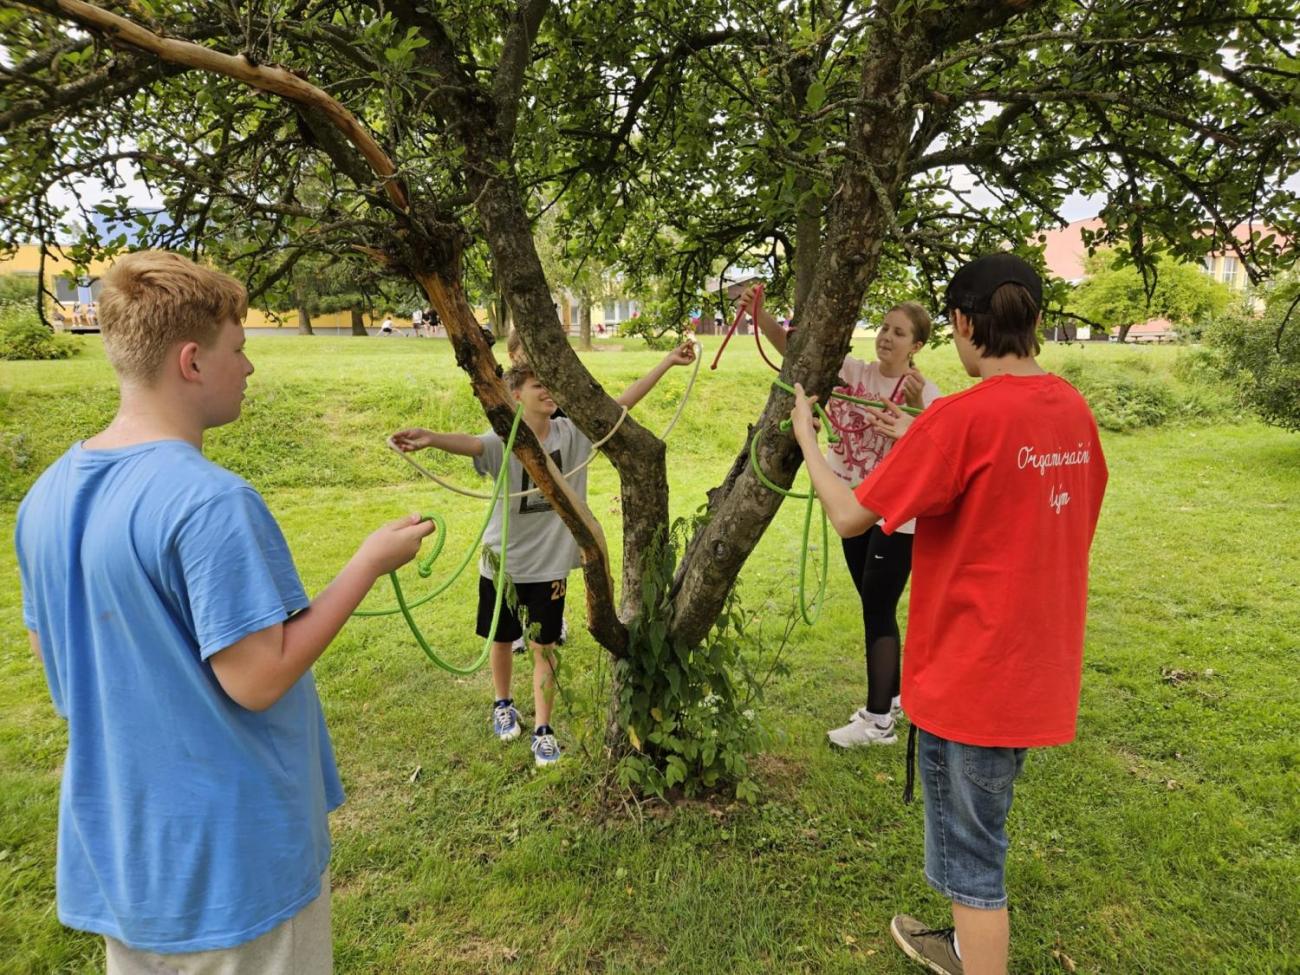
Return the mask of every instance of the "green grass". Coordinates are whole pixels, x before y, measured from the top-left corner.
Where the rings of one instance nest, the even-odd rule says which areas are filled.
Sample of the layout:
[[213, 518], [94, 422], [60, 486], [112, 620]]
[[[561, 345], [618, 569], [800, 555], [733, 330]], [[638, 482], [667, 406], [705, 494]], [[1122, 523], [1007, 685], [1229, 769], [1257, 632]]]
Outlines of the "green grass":
[[[536, 775], [525, 744], [502, 747], [487, 734], [488, 675], [456, 680], [430, 666], [396, 620], [354, 621], [315, 668], [350, 800], [333, 816], [336, 966], [341, 973], [624, 972], [911, 972], [885, 931], [899, 909], [940, 921], [945, 905], [921, 880], [922, 811], [901, 805], [902, 747], [836, 755], [823, 736], [858, 704], [862, 688], [860, 615], [834, 550], [829, 603], [817, 626], [796, 630], [788, 675], [770, 686], [761, 714], [781, 735], [759, 764], [763, 798], [755, 807], [714, 802], [633, 805], [602, 791], [596, 741], [607, 674], [592, 640], [580, 631], [563, 654], [567, 701], [556, 720], [570, 756], [560, 768]], [[1103, 434], [1112, 477], [1096, 544], [1079, 739], [1069, 747], [1034, 751], [1016, 793], [1010, 860], [1014, 971], [1095, 972], [1300, 972], [1300, 696], [1298, 692], [1300, 438], [1252, 423], [1217, 424], [1226, 394], [1176, 379], [1174, 349], [1050, 348], [1044, 362], [1094, 389], [1129, 382], [1142, 396], [1112, 395], [1114, 404], [1165, 402], [1164, 425]], [[385, 450], [382, 436], [406, 421], [476, 430], [484, 425], [443, 343], [254, 338], [255, 375], [245, 419], [211, 438], [209, 454], [255, 481], [282, 522], [309, 591], [323, 585], [373, 523], [434, 503], [449, 517], [449, 563], [481, 518], [480, 504], [429, 489]], [[53, 912], [54, 829], [64, 733], [23, 637], [13, 551], [0, 552], [0, 971], [19, 973], [102, 971], [98, 941], [61, 928]], [[78, 360], [0, 365], [0, 530], [11, 535], [17, 500], [43, 466], [112, 415], [111, 376], [94, 342]], [[675, 513], [690, 513], [731, 463], [770, 381], [749, 345], [733, 343], [718, 374], [707, 369], [669, 447]], [[787, 504], [742, 575], [744, 600], [774, 632], [789, 606], [798, 555], [800, 510]], [[444, 653], [466, 660], [477, 651], [468, 578], [420, 617]], [[616, 559], [620, 544], [615, 478], [604, 460], [594, 463], [590, 494]], [[650, 366], [656, 353], [603, 351], [587, 357], [598, 377], [617, 388]], [[686, 374], [677, 369], [637, 412], [655, 430], [670, 418]], [[966, 385], [950, 349], [926, 351], [919, 365], [947, 392]], [[474, 485], [468, 463], [447, 460], [439, 469]], [[573, 623], [582, 604], [578, 574], [569, 597]]]

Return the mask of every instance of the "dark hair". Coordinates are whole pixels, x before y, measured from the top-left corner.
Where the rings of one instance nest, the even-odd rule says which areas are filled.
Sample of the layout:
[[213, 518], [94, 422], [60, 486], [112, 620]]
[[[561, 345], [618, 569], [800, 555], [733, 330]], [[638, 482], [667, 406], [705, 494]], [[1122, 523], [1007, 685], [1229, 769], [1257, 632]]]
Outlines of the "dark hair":
[[528, 379], [535, 377], [535, 372], [527, 363], [519, 362], [506, 371], [504, 375], [504, 380], [509, 390], [513, 393], [519, 391]]
[[980, 350], [981, 357], [996, 358], [1011, 355], [1026, 357], [1038, 355], [1040, 348], [1037, 332], [1039, 316], [1039, 309], [1026, 287], [1015, 283], [1004, 283], [992, 293], [989, 312], [969, 312], [961, 309], [973, 325], [972, 343]]

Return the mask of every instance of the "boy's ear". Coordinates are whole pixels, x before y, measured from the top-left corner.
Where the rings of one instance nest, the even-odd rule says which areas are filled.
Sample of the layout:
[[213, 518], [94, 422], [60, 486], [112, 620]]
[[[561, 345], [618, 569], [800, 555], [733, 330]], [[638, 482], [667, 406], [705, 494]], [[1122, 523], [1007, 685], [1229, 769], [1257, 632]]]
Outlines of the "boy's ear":
[[181, 344], [177, 353], [177, 360], [180, 367], [180, 372], [182, 379], [193, 382], [200, 378], [200, 367], [197, 360], [200, 349], [199, 343], [191, 341]]

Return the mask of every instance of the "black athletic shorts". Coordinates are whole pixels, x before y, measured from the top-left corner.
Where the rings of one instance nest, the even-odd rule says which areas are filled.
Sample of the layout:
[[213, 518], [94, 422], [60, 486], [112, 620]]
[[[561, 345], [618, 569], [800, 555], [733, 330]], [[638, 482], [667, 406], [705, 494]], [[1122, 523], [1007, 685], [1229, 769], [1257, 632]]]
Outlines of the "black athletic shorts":
[[[515, 583], [519, 616], [511, 611], [508, 601], [503, 598], [500, 615], [493, 641], [500, 643], [512, 643], [525, 633], [519, 617], [523, 617], [529, 628], [528, 639], [542, 645], [558, 644], [562, 626], [567, 579], [544, 582]], [[487, 638], [491, 625], [496, 594], [494, 580], [480, 576], [476, 632], [479, 637]]]

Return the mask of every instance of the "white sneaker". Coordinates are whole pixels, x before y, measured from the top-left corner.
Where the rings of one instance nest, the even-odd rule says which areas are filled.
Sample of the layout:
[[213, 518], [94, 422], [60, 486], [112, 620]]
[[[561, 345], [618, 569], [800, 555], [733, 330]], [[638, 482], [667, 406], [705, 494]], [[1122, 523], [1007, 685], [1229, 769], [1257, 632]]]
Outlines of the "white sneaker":
[[[896, 698], [891, 702], [890, 717], [896, 721], [905, 715], [898, 698]], [[850, 723], [857, 719], [868, 720], [868, 713], [865, 706], [851, 713], [848, 719]]]
[[848, 748], [874, 745], [889, 745], [897, 742], [894, 718], [890, 717], [886, 726], [879, 725], [874, 717], [869, 717], [864, 709], [856, 713], [851, 721], [845, 726], [828, 731], [827, 736], [831, 744], [840, 748]]

